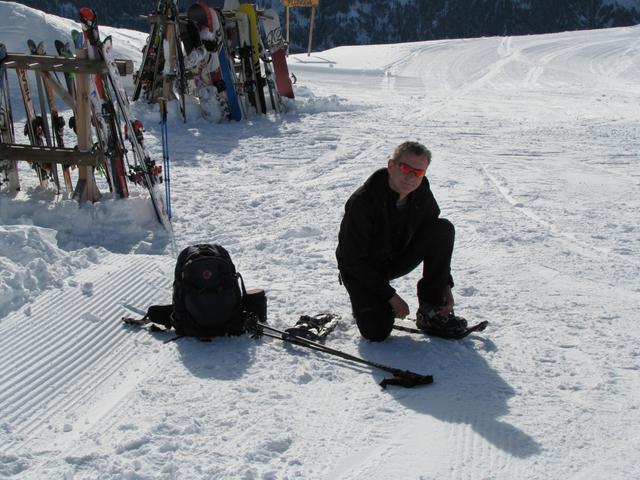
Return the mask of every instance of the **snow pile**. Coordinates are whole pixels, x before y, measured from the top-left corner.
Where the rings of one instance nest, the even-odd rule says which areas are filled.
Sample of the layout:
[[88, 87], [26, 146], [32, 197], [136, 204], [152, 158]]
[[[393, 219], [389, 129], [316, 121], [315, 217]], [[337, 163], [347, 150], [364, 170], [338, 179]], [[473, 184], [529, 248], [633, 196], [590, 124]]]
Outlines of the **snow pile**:
[[[79, 22], [42, 12], [18, 3], [4, 1], [0, 1], [0, 17], [3, 21], [0, 25], [0, 37], [7, 48], [7, 52], [20, 53], [28, 53], [27, 40], [30, 38], [37, 42], [45, 41], [45, 49], [48, 54], [55, 54], [54, 40], [59, 40], [73, 44], [70, 33], [73, 29], [81, 31]], [[147, 33], [131, 30], [114, 28], [100, 25], [100, 33], [103, 38], [109, 35], [113, 36], [113, 47], [115, 58], [129, 59], [133, 60], [136, 69], [141, 61], [141, 49], [147, 37]]]
[[[57, 231], [45, 228], [22, 226], [0, 226], [0, 235], [3, 255], [0, 259], [0, 318], [4, 317], [10, 312], [34, 300], [40, 294], [49, 289], [60, 288], [64, 285], [64, 279], [81, 269], [88, 268], [90, 264], [98, 261], [98, 253], [93, 249], [86, 249], [70, 253], [59, 248], [56, 239]], [[25, 312], [29, 315], [28, 308]]]

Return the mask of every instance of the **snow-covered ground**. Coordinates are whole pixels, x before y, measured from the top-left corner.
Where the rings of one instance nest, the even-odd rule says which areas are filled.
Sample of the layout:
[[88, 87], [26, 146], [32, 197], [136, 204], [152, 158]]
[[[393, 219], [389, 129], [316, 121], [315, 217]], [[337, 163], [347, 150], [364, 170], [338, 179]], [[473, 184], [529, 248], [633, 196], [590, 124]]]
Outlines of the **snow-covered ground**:
[[[204, 123], [192, 104], [186, 125], [173, 113], [169, 128], [175, 241], [156, 223], [145, 191], [137, 191], [125, 202], [105, 193], [101, 202], [80, 206], [67, 195], [37, 189], [35, 176], [25, 163], [20, 170], [24, 190], [0, 197], [0, 478], [23, 479], [550, 479], [630, 479], [640, 477], [640, 328], [637, 323], [640, 300], [640, 27], [535, 36], [454, 40], [384, 46], [348, 47], [288, 59], [298, 81], [288, 113], [221, 125]], [[346, 293], [337, 282], [334, 252], [344, 201], [374, 169], [384, 166], [394, 146], [407, 139], [423, 141], [435, 154], [429, 178], [444, 215], [458, 227], [453, 266], [457, 312], [473, 321], [490, 320], [487, 331], [455, 342], [397, 333], [380, 345], [361, 340], [351, 317]], [[377, 386], [384, 374], [269, 339], [222, 338], [206, 344], [190, 339], [162, 344], [171, 335], [125, 328], [119, 319], [153, 303], [169, 301], [176, 252], [196, 242], [219, 242], [229, 250], [248, 287], [267, 289], [271, 325], [285, 328], [302, 315], [328, 310], [343, 314], [342, 322], [327, 344], [378, 363], [435, 375], [435, 384], [410, 390]], [[27, 37], [46, 41], [48, 49], [77, 24], [0, 1], [0, 39], [12, 51], [25, 51]], [[154, 158], [162, 157], [157, 108], [140, 103], [133, 107], [147, 128], [146, 140]], [[144, 33], [102, 29], [113, 34], [116, 55], [139, 62]], [[394, 284], [408, 299], [413, 296], [418, 272]], [[19, 131], [25, 118], [11, 72], [14, 113]]]

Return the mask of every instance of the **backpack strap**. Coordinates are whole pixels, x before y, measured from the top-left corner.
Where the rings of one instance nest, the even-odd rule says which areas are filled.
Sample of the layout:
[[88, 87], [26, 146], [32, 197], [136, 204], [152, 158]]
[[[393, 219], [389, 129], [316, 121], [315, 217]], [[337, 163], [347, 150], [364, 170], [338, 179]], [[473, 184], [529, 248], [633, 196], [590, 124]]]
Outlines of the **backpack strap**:
[[236, 278], [239, 279], [240, 283], [241, 291], [241, 302], [244, 303], [247, 293], [242, 276], [239, 272], [236, 272]]

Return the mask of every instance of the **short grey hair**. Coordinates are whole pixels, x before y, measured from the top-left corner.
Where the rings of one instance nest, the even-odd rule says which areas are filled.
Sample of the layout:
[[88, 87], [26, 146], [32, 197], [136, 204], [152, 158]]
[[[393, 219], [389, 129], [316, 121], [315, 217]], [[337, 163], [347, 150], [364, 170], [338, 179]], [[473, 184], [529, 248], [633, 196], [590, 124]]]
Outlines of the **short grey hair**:
[[408, 152], [418, 156], [426, 155], [429, 163], [431, 163], [432, 155], [429, 149], [428, 149], [422, 144], [418, 142], [411, 141], [407, 141], [402, 143], [396, 147], [393, 153], [392, 159], [395, 163], [405, 152]]

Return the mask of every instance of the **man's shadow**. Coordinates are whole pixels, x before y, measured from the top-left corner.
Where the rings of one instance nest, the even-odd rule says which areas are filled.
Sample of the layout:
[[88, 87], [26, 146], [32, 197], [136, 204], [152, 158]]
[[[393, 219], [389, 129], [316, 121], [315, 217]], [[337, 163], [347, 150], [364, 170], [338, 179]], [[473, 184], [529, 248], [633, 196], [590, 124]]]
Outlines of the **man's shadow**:
[[[476, 432], [498, 448], [516, 457], [524, 458], [539, 454], [542, 449], [540, 444], [529, 435], [499, 418], [509, 413], [508, 401], [517, 393], [487, 362], [479, 352], [490, 352], [498, 350], [493, 342], [474, 334], [462, 340], [454, 341], [435, 338], [424, 339], [394, 332], [390, 338], [382, 343], [373, 343], [363, 339], [358, 346], [361, 357], [373, 362], [422, 374], [434, 375], [434, 384], [406, 390], [400, 387], [388, 386], [387, 391], [399, 402], [417, 412], [434, 417], [449, 423], [466, 423]], [[376, 381], [384, 376], [378, 370], [374, 374]], [[384, 373], [385, 378], [392, 375]]]

